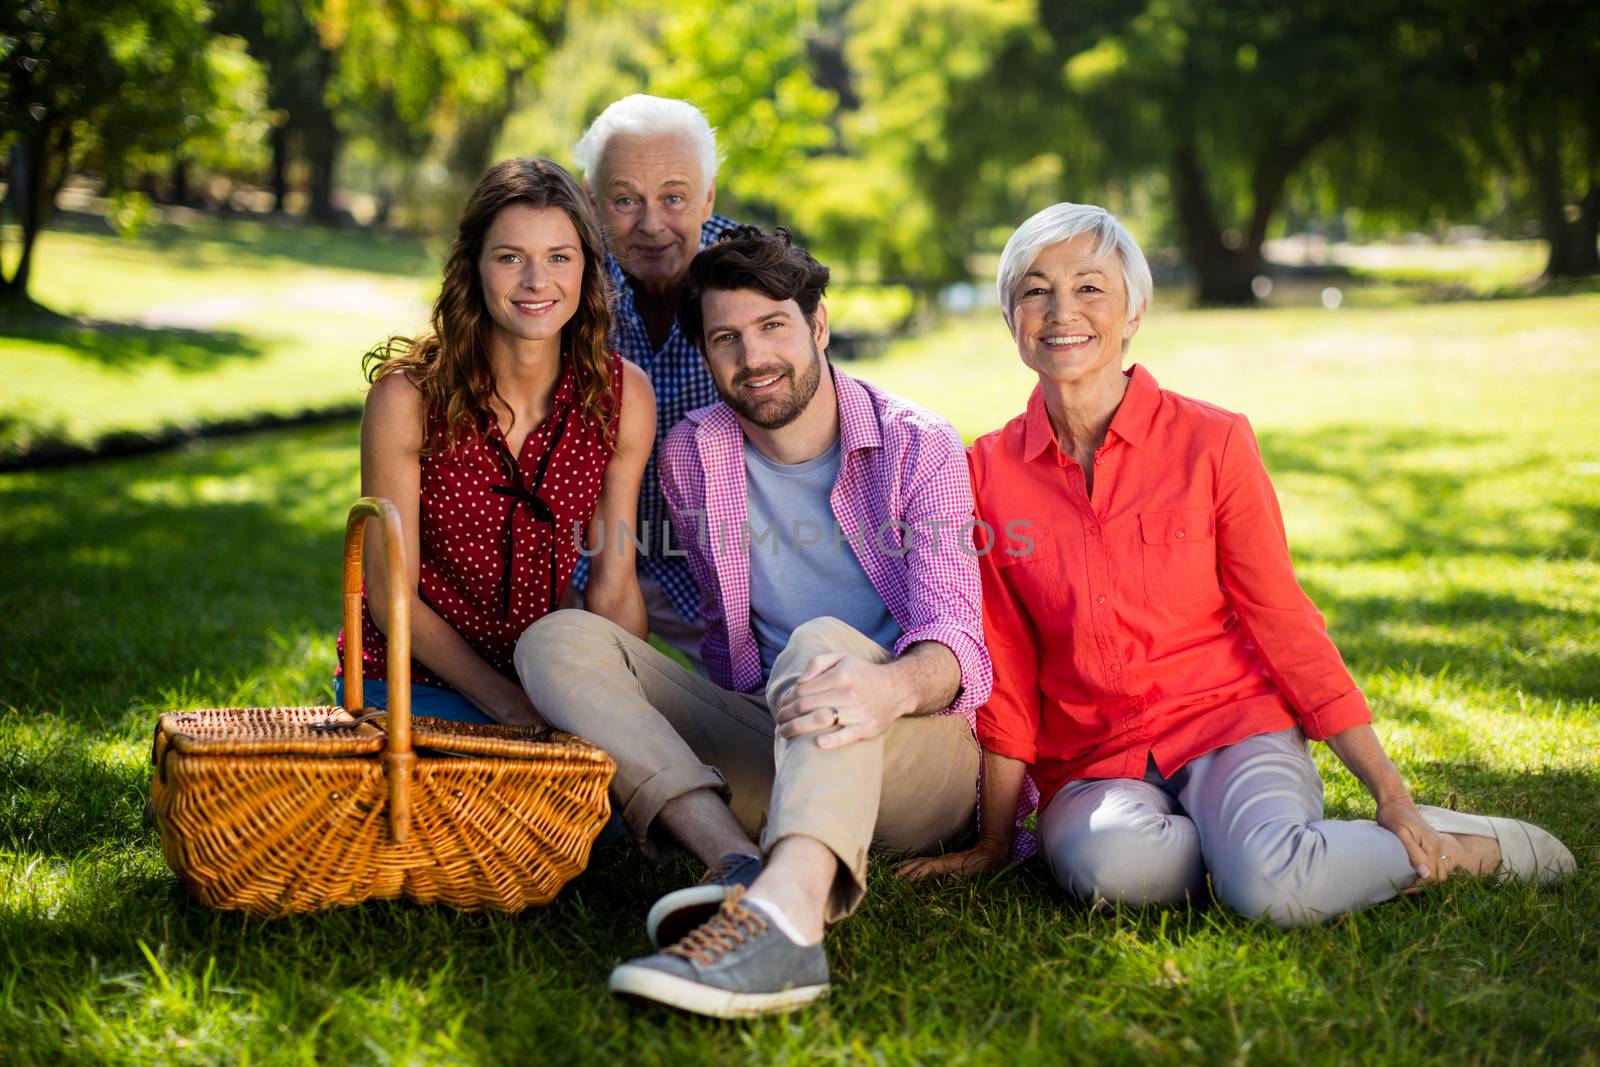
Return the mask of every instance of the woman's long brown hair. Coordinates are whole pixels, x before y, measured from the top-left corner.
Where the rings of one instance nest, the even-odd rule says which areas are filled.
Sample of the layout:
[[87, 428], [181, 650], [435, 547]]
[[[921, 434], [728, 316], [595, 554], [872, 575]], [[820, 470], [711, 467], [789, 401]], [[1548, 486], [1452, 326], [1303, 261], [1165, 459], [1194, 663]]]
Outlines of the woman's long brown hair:
[[[432, 310], [431, 330], [416, 338], [394, 337], [367, 353], [363, 362], [368, 381], [374, 383], [393, 372], [402, 372], [422, 392], [429, 421], [423, 454], [445, 452], [473, 433], [487, 433], [495, 418], [489, 400], [497, 394], [489, 347], [492, 325], [481, 286], [478, 262], [485, 236], [497, 214], [511, 204], [561, 208], [568, 214], [578, 234], [584, 258], [581, 291], [577, 309], [562, 331], [562, 346], [575, 374], [579, 411], [585, 420], [606, 429], [612, 426], [612, 399], [607, 340], [611, 316], [611, 294], [600, 230], [587, 195], [564, 169], [549, 160], [516, 158], [496, 163], [484, 176], [466, 204], [444, 268], [441, 290]], [[614, 445], [614, 435], [607, 430], [607, 442]]]

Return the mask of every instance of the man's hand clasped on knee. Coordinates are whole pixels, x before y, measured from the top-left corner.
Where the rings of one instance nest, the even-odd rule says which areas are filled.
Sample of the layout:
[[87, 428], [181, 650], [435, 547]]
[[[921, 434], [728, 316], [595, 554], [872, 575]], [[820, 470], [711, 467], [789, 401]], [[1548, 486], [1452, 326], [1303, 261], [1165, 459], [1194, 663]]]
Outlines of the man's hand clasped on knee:
[[781, 699], [777, 715], [779, 736], [790, 738], [819, 733], [818, 748], [837, 748], [883, 734], [894, 721], [912, 709], [911, 698], [890, 664], [876, 664], [856, 656], [834, 652], [813, 657], [794, 686]]

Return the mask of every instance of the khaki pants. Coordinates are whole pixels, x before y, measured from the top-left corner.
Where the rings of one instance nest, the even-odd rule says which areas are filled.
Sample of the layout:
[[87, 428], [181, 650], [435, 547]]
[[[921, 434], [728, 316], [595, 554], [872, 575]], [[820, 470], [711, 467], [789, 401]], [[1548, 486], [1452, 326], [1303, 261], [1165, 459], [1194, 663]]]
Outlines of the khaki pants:
[[[668, 646], [683, 654], [697, 672], [704, 675], [705, 668], [701, 655], [701, 643], [705, 630], [704, 620], [699, 618], [692, 622], [683, 619], [657, 580], [639, 571], [638, 580], [646, 609], [648, 629], [651, 635]], [[570, 586], [562, 600], [561, 607], [581, 609], [585, 607], [583, 591]]]
[[951, 715], [902, 718], [881, 736], [827, 752], [817, 747], [815, 734], [787, 740], [776, 736], [775, 709], [815, 655], [839, 651], [881, 663], [890, 660], [890, 652], [836, 618], [819, 618], [800, 626], [776, 661], [764, 694], [747, 694], [721, 689], [598, 615], [566, 609], [540, 619], [519, 639], [514, 662], [534, 706], [554, 726], [585, 737], [609, 753], [618, 765], [611, 796], [625, 826], [649, 855], [671, 854], [671, 843], [651, 838], [652, 826], [665, 803], [698, 789], [716, 789], [749, 834], [758, 834], [764, 854], [787, 835], [811, 836], [832, 851], [844, 869], [827, 907], [829, 922], [847, 916], [864, 894], [868, 847], [875, 845], [899, 853], [922, 853], [956, 845], [971, 830], [980, 750], [963, 717]]

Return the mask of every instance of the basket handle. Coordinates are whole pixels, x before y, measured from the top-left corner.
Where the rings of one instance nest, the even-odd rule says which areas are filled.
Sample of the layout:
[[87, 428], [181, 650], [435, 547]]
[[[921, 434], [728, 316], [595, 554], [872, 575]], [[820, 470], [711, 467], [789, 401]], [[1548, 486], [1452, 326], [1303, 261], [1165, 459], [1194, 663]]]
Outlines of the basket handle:
[[387, 657], [388, 687], [388, 718], [383, 759], [389, 790], [389, 819], [392, 840], [398, 844], [408, 839], [411, 820], [410, 785], [415, 762], [411, 732], [411, 640], [410, 611], [412, 591], [409, 587], [402, 527], [398, 508], [386, 498], [362, 497], [349, 510], [344, 541], [343, 599], [346, 642], [344, 665], [345, 693], [344, 710], [359, 716], [364, 705], [362, 662], [362, 585], [364, 544], [368, 518], [380, 519], [385, 553], [388, 594]]

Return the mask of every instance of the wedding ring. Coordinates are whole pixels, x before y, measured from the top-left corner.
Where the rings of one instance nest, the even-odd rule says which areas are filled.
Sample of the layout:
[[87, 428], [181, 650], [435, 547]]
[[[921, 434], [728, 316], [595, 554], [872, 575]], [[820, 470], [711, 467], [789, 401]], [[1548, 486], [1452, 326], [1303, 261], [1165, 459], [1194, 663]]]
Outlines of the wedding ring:
[[830, 724], [831, 726], [836, 727], [840, 724], [840, 716], [837, 708], [834, 707], [832, 720]]

